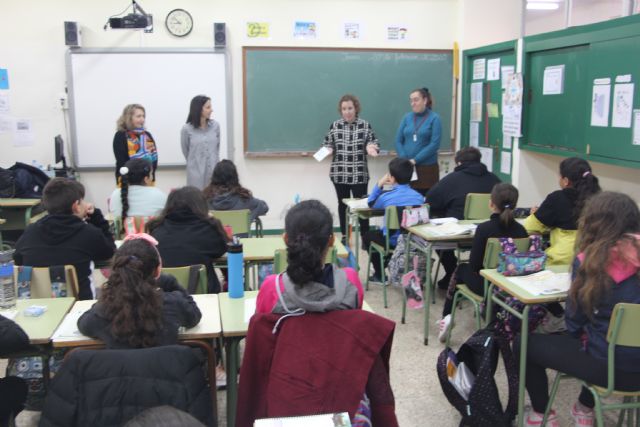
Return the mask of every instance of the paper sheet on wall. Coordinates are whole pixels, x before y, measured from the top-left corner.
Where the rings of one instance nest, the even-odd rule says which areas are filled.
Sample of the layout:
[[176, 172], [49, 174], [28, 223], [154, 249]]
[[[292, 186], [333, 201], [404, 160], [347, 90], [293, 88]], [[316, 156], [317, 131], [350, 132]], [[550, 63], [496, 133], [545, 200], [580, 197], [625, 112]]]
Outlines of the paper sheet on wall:
[[481, 121], [482, 117], [482, 90], [483, 86], [482, 82], [471, 83], [471, 93], [470, 100], [471, 104], [470, 106], [471, 110], [470, 119], [473, 122], [477, 122]]
[[250, 39], [270, 39], [270, 22], [246, 22], [246, 37]]
[[8, 71], [9, 70], [4, 68], [0, 68], [0, 89], [4, 90], [8, 90], [9, 88]]
[[0, 134], [12, 132], [14, 125], [12, 117], [4, 115], [0, 115]]
[[506, 149], [511, 149], [512, 147], [512, 137], [507, 135], [503, 134], [503, 140], [502, 138], [503, 144], [503, 148]]
[[480, 147], [478, 148], [481, 153], [481, 162], [485, 164], [487, 168], [490, 172], [493, 172], [493, 149], [489, 147]]
[[487, 60], [487, 76], [486, 76], [488, 81], [492, 81], [499, 80], [500, 78], [500, 58], [496, 58], [492, 59]]
[[503, 109], [502, 113], [503, 117], [502, 130], [503, 134], [508, 136], [517, 137], [521, 136], [520, 130], [521, 125], [523, 88], [522, 73], [514, 73], [508, 83], [507, 87], [503, 93]]
[[0, 92], [0, 114], [9, 114], [10, 112], [10, 108], [9, 97], [8, 93], [4, 92]]
[[484, 58], [480, 58], [482, 59], [477, 59], [473, 61], [473, 80], [480, 80], [485, 78], [485, 67], [486, 59]]
[[608, 127], [609, 121], [608, 122], [610, 99], [610, 91], [611, 87], [610, 84], [594, 84], [593, 89], [591, 116], [591, 126]]
[[469, 145], [473, 147], [478, 147], [479, 143], [479, 123], [477, 122], [470, 122], [469, 141]]
[[15, 122], [13, 142], [13, 146], [34, 146], [35, 138], [32, 126], [31, 120], [25, 119], [16, 119]]
[[545, 67], [543, 79], [543, 95], [549, 95], [562, 94], [564, 85], [564, 65], [557, 65], [555, 66], [551, 66]]
[[612, 127], [623, 128], [627, 128], [631, 127], [632, 112], [633, 106], [633, 101], [634, 83], [625, 83], [623, 84], [615, 84], [614, 87], [613, 104]]
[[359, 22], [344, 22], [343, 27], [342, 36], [344, 40], [358, 40], [362, 38], [362, 24]]
[[498, 104], [494, 103], [487, 103], [486, 106], [487, 110], [487, 114], [489, 118], [498, 118], [499, 116], [499, 109]]
[[515, 67], [513, 66], [502, 66], [501, 69], [501, 89], [505, 89], [509, 80], [515, 71]]
[[632, 140], [633, 145], [640, 145], [640, 110], [634, 110], [633, 113], [633, 142]]
[[503, 151], [501, 153], [501, 157], [500, 172], [504, 174], [509, 175], [511, 174], [511, 162], [512, 156], [511, 152]]

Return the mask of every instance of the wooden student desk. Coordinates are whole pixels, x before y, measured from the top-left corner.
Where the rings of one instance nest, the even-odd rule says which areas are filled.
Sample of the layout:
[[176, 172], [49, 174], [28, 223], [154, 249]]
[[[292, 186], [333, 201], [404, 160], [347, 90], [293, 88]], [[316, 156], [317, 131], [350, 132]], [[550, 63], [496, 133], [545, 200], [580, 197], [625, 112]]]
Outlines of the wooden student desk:
[[[240, 363], [239, 352], [239, 343], [247, 334], [250, 320], [256, 309], [256, 299], [259, 291], [245, 291], [243, 298], [234, 299], [229, 297], [228, 293], [219, 293], [220, 314], [222, 325], [222, 333], [225, 344], [227, 383], [227, 426], [234, 427], [236, 414], [238, 386], [237, 381], [237, 375]], [[373, 312], [369, 304], [363, 301], [363, 310]]]
[[4, 198], [0, 198], [0, 217], [6, 220], [6, 222], [0, 226], [0, 230], [24, 230], [30, 223], [32, 216], [32, 209], [42, 201], [38, 199]]
[[[65, 297], [63, 298], [47, 298], [21, 299], [17, 300], [17, 304], [14, 308], [6, 310], [0, 310], [0, 314], [10, 318], [10, 313], [17, 312], [13, 320], [17, 324], [23, 329], [29, 338], [29, 343], [36, 347], [36, 351], [28, 351], [19, 353], [16, 357], [29, 356], [40, 356], [43, 362], [42, 369], [44, 389], [47, 390], [49, 379], [49, 359], [51, 355], [51, 349], [50, 344], [54, 333], [63, 320], [69, 310], [75, 302], [75, 298], [71, 297]], [[31, 305], [45, 306], [46, 310], [43, 315], [36, 317], [24, 316], [23, 310]]]
[[[521, 356], [519, 367], [518, 410], [517, 423], [516, 425], [520, 427], [524, 425], [524, 412], [526, 369], [526, 358], [528, 342], [529, 326], [529, 313], [531, 305], [558, 302], [566, 300], [567, 294], [561, 293], [550, 295], [533, 295], [525, 289], [512, 282], [510, 278], [498, 273], [496, 269], [485, 269], [480, 271], [480, 275], [486, 279], [490, 284], [488, 292], [489, 297], [487, 303], [486, 313], [489, 317], [493, 311], [493, 303], [497, 304], [521, 320], [521, 328], [520, 351]], [[521, 302], [525, 304], [521, 313], [504, 302], [504, 293], [516, 298]], [[570, 265], [559, 265], [557, 266], [548, 266], [547, 269], [557, 273], [569, 272]], [[494, 293], [494, 287], [504, 292], [502, 293]]]
[[[432, 292], [435, 292], [435, 284], [431, 276], [431, 258], [433, 249], [454, 249], [457, 243], [471, 243], [474, 237], [473, 232], [465, 234], [451, 235], [443, 236], [435, 233], [434, 229], [438, 226], [432, 223], [429, 223], [408, 228], [407, 245], [405, 251], [405, 265], [410, 267], [410, 253], [411, 247], [415, 247], [426, 255], [426, 272], [423, 302], [424, 300], [424, 345], [428, 345], [430, 319], [429, 319], [432, 296]], [[464, 225], [481, 223], [487, 220], [460, 220], [457, 224]], [[423, 247], [416, 244], [411, 237], [412, 234], [426, 241], [427, 245]], [[406, 304], [403, 308], [403, 313], [402, 318], [405, 318]]]
[[346, 213], [345, 224], [347, 235], [347, 241], [350, 246], [352, 235], [350, 226], [351, 220], [354, 220], [355, 234], [355, 242], [354, 249], [356, 260], [356, 272], [360, 269], [359, 263], [360, 247], [360, 226], [359, 219], [368, 219], [375, 217], [384, 216], [385, 210], [383, 209], [374, 209], [369, 207], [353, 208], [349, 207], [349, 202], [355, 201], [360, 199], [346, 198], [341, 200], [347, 206]]

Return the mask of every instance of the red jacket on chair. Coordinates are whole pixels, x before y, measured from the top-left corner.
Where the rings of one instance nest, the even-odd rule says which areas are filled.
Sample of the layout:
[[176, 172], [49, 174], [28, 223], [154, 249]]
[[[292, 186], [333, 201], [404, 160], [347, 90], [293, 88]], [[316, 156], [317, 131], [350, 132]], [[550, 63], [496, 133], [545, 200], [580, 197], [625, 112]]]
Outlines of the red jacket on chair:
[[302, 316], [289, 316], [276, 324], [282, 316], [277, 314], [256, 314], [252, 318], [249, 326], [239, 385], [236, 426], [241, 427], [252, 427], [255, 419], [341, 412], [348, 412], [352, 420], [365, 391], [371, 402], [372, 420], [373, 426], [390, 427], [397, 426], [394, 397], [389, 382], [389, 360], [395, 323], [379, 316], [362, 310], [342, 310], [325, 313], [308, 313]]

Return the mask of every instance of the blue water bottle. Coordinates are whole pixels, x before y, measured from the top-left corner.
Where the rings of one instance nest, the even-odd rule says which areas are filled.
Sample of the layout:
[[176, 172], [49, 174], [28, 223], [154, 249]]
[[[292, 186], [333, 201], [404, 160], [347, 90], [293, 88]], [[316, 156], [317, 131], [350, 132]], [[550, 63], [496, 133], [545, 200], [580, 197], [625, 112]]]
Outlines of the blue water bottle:
[[230, 298], [244, 298], [243, 260], [243, 247], [236, 235], [234, 236], [232, 241], [228, 245], [227, 255], [228, 271], [228, 289]]

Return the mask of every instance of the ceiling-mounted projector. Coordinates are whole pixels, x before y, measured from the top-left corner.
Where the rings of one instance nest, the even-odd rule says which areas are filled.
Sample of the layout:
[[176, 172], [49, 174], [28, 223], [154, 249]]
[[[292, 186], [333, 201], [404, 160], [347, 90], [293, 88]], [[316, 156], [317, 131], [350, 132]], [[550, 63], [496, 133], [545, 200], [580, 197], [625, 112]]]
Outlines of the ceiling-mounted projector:
[[109, 19], [109, 26], [113, 29], [141, 29], [145, 28], [150, 25], [150, 23], [147, 15], [133, 13], [122, 17], [115, 17]]

